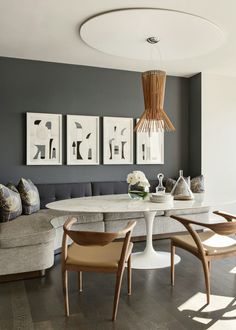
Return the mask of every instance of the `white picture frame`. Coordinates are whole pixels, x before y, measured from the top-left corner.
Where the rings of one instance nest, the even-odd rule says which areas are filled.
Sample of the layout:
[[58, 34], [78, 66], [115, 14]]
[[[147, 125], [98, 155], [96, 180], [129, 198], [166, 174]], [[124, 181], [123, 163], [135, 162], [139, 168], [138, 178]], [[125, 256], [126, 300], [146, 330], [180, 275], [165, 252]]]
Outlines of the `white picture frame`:
[[[136, 163], [139, 164], [164, 164], [164, 132], [151, 132], [150, 134], [147, 132], [136, 132]], [[139, 119], [136, 119], [136, 123], [138, 123]]]
[[133, 118], [117, 117], [103, 117], [103, 164], [133, 164]]
[[26, 148], [26, 165], [62, 165], [62, 114], [35, 113], [27, 112], [26, 115], [26, 127], [27, 131]]
[[99, 117], [95, 116], [73, 115], [67, 115], [67, 165], [98, 165], [100, 157], [99, 156]]

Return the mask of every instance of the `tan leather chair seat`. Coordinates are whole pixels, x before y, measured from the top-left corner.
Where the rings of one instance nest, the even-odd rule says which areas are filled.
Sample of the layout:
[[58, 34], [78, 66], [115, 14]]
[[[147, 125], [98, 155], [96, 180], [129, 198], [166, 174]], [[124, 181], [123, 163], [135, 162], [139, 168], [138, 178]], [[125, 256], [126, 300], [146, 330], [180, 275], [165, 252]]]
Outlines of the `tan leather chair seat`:
[[[68, 248], [68, 252], [66, 262], [66, 264], [69, 264], [90, 267], [98, 267], [113, 268], [117, 268], [123, 246], [123, 242], [113, 242], [104, 246], [82, 246], [74, 243]], [[129, 256], [132, 250], [133, 245], [134, 244], [130, 242], [128, 247], [128, 251], [127, 255]]]
[[[211, 231], [205, 231], [207, 232], [199, 233], [199, 236], [202, 242], [206, 255], [214, 255], [228, 253], [235, 251], [236, 247], [236, 238], [234, 237], [224, 236], [218, 235]], [[188, 235], [181, 235], [179, 236], [175, 236], [171, 238], [176, 244], [181, 246], [186, 247], [186, 249], [192, 250], [194, 252], [198, 252], [198, 250], [196, 244], [193, 239], [192, 236]]]

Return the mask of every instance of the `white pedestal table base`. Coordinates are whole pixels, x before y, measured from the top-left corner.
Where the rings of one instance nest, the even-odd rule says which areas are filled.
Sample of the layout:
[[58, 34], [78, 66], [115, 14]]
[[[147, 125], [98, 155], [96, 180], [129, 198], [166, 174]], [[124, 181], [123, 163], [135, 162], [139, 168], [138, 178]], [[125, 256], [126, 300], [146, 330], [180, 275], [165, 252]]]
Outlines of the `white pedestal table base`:
[[[161, 268], [170, 267], [171, 264], [170, 261], [171, 256], [170, 253], [161, 251], [155, 251], [152, 254], [143, 252], [132, 253], [132, 268], [135, 269], [156, 269]], [[181, 259], [178, 255], [175, 255], [175, 259], [174, 260], [175, 264], [179, 263]]]
[[[171, 263], [171, 257], [170, 253], [167, 252], [157, 251], [153, 248], [152, 236], [153, 230], [153, 222], [155, 218], [156, 212], [144, 212], [144, 216], [146, 224], [146, 231], [147, 235], [146, 244], [145, 250], [141, 252], [133, 253], [131, 262], [132, 268], [137, 269], [156, 269], [161, 268], [170, 267]], [[174, 262], [176, 265], [181, 260], [179, 256], [175, 255]]]

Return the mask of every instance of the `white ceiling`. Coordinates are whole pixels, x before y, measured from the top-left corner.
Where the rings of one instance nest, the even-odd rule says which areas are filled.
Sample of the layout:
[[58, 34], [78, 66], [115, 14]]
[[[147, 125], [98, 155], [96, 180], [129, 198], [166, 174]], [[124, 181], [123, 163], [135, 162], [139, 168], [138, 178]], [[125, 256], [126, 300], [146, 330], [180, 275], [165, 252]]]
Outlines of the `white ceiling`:
[[[214, 50], [216, 40], [210, 39], [211, 45], [201, 45], [204, 49], [193, 54], [188, 59], [178, 59], [178, 52], [173, 49], [168, 61], [162, 57], [161, 68], [166, 70], [169, 75], [189, 76], [199, 72], [211, 72], [226, 75], [236, 76], [236, 22], [235, 18], [236, 6], [236, 0], [145, 0], [139, 1], [125, 0], [18, 0], [0, 0], [0, 56], [20, 58], [55, 62], [94, 66], [126, 70], [143, 71], [150, 69], [152, 64], [151, 60], [132, 59], [106, 54], [88, 46], [80, 37], [79, 30], [82, 23], [90, 17], [107, 11], [125, 8], [161, 8], [181, 11], [200, 16], [212, 22], [224, 32], [225, 40]], [[166, 20], [166, 30], [175, 32], [175, 28], [173, 20]], [[191, 30], [186, 25], [186, 34], [190, 40], [198, 39], [191, 34]], [[136, 25], [139, 30], [146, 27], [145, 20], [141, 20], [139, 25]], [[177, 44], [180, 45], [183, 41], [178, 34]], [[199, 34], [205, 37], [203, 28]], [[131, 19], [129, 25], [136, 26]]]
[[[197, 57], [209, 53], [215, 49], [220, 47], [226, 38], [226, 34], [217, 26], [211, 22], [198, 16], [188, 14], [178, 11], [159, 9], [127, 9], [109, 12], [93, 17], [81, 25], [80, 34], [82, 38], [89, 46], [108, 54], [137, 60], [153, 61], [153, 65], [161, 65], [162, 58], [166, 62]], [[155, 36], [160, 41], [154, 45], [147, 42], [147, 38]], [[167, 26], [167, 22], [171, 22], [171, 29]]]

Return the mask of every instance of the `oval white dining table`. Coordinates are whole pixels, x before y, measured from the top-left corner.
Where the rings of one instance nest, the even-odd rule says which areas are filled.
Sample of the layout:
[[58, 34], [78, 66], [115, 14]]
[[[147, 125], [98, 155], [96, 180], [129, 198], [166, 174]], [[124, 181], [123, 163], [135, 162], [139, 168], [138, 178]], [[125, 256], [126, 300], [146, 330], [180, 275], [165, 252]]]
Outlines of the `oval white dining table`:
[[[170, 253], [155, 250], [153, 246], [152, 236], [153, 232], [153, 224], [155, 217], [157, 211], [178, 210], [205, 207], [209, 207], [217, 204], [216, 201], [213, 203], [205, 198], [201, 201], [192, 200], [190, 201], [175, 201], [168, 203], [154, 203], [147, 200], [131, 200], [126, 193], [119, 195], [107, 195], [76, 198], [69, 199], [53, 202], [46, 205], [47, 208], [59, 211], [68, 212], [74, 212], [78, 213], [83, 212], [95, 213], [126, 212], [142, 212], [144, 216], [146, 224], [146, 246], [144, 251], [132, 254], [132, 268], [137, 269], [154, 269], [168, 267], [170, 266]], [[175, 263], [180, 262], [180, 257], [175, 254]], [[219, 199], [219, 203], [221, 204], [223, 200]]]

